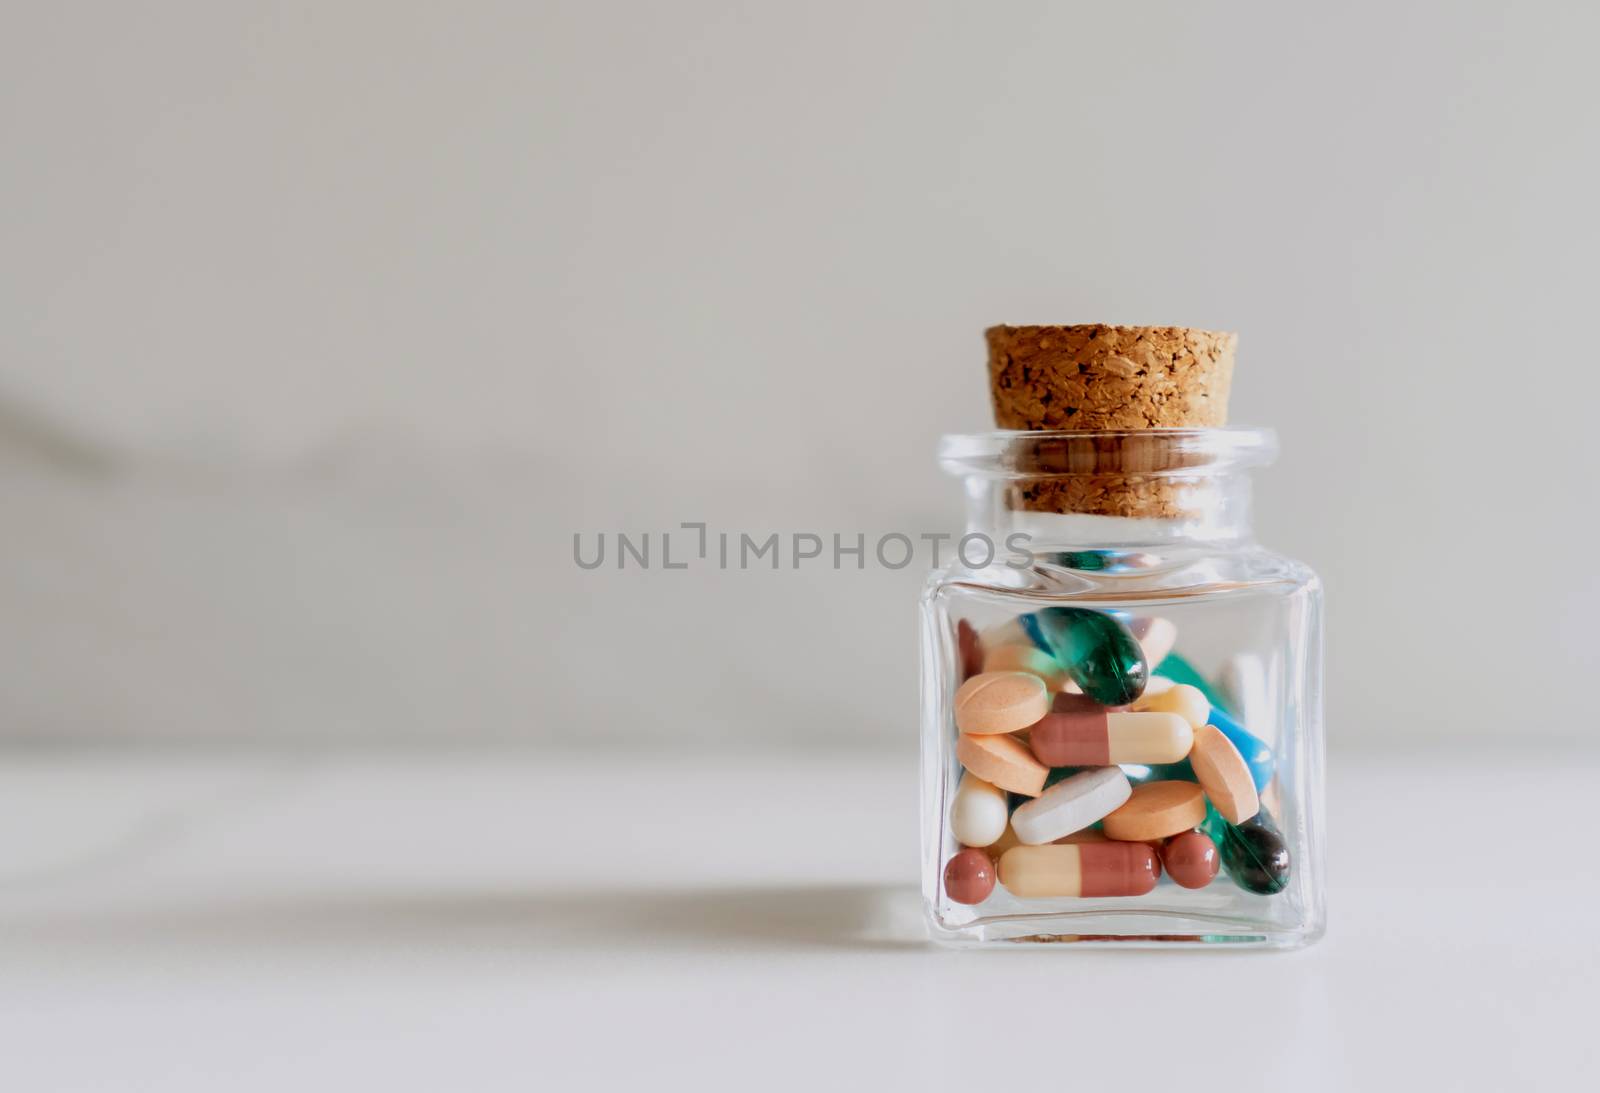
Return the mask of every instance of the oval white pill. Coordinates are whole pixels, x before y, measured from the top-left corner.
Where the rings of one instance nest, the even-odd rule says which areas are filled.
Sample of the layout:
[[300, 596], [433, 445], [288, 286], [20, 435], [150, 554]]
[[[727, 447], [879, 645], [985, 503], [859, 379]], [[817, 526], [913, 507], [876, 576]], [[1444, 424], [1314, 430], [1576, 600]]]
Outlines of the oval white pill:
[[970, 773], [965, 773], [951, 804], [950, 823], [951, 832], [957, 841], [967, 847], [986, 847], [996, 842], [1005, 832], [1008, 820], [1007, 796], [1004, 791]]
[[1119, 767], [1110, 766], [1078, 772], [1048, 788], [1037, 798], [1019, 806], [1010, 818], [1012, 827], [1021, 843], [1032, 845], [1047, 843], [1088, 827], [1117, 809], [1129, 799], [1133, 787]]

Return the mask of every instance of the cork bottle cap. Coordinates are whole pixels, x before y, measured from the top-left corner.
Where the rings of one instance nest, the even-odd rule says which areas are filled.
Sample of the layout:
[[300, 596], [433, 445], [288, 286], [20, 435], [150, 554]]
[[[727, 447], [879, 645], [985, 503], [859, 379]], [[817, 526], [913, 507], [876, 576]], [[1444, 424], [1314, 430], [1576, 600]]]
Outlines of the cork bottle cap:
[[993, 326], [986, 331], [990, 384], [996, 424], [1002, 429], [1083, 432], [1093, 434], [1039, 447], [1037, 468], [1038, 477], [1021, 482], [1008, 503], [1014, 510], [1162, 518], [1180, 517], [1191, 507], [1194, 485], [1180, 476], [1194, 461], [1179, 440], [1143, 431], [1225, 427], [1237, 339], [1236, 334], [1178, 327], [1140, 327], [1091, 325]]
[[1102, 430], [1221, 427], [1225, 425], [1237, 338], [1235, 334], [1185, 328], [1095, 325], [993, 327], [986, 331], [991, 389], [996, 425], [1003, 429]]

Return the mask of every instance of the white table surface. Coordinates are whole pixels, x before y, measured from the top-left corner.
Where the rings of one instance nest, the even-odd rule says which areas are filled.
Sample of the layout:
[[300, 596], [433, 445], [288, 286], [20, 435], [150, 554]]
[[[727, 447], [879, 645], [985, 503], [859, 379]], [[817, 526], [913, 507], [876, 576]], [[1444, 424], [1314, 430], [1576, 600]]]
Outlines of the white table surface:
[[1335, 762], [1330, 782], [1331, 922], [1327, 939], [1305, 952], [945, 951], [923, 941], [916, 881], [916, 772], [912, 754], [698, 758], [502, 753], [366, 756], [0, 755], [0, 1087], [9, 1090], [297, 1090], [1014, 1088], [1105, 1089], [1596, 1088], [1600, 887], [1593, 813], [1600, 758], [1579, 756], [1359, 757]]

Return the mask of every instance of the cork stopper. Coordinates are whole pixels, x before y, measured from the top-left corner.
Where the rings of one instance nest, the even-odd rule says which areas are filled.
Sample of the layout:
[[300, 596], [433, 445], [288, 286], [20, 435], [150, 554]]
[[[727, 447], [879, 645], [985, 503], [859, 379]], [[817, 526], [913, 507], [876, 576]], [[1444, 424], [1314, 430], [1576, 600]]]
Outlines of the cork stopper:
[[[991, 394], [997, 427], [1018, 430], [1105, 431], [1217, 428], [1225, 426], [1237, 337], [1231, 333], [1174, 327], [1135, 327], [1092, 325], [995, 326], [986, 331]], [[1182, 517], [1191, 506], [1194, 483], [1180, 474], [1192, 459], [1181, 447], [1158, 434], [1066, 438], [1036, 470], [1042, 477], [1019, 483], [1009, 507], [1026, 511], [1162, 518]]]

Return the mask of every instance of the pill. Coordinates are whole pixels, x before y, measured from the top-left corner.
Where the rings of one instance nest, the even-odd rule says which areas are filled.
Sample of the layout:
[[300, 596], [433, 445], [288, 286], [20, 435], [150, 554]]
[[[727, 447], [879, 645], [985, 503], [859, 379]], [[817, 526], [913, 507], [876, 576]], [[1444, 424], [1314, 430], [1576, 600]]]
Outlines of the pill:
[[1052, 785], [1036, 798], [1019, 806], [1011, 816], [1011, 824], [1021, 842], [1030, 845], [1047, 843], [1085, 828], [1099, 821], [1129, 799], [1131, 787], [1126, 776], [1116, 766], [1104, 766], [1075, 773]]
[[1144, 843], [1104, 842], [1013, 847], [1002, 856], [999, 863], [999, 882], [1017, 898], [1085, 898], [1144, 895], [1154, 888], [1157, 878], [1157, 854]]
[[1169, 619], [1162, 617], [1143, 617], [1130, 620], [1129, 629], [1141, 647], [1152, 671], [1165, 660], [1174, 647], [1177, 636], [1177, 626]]
[[1158, 764], [1179, 762], [1189, 753], [1194, 733], [1187, 720], [1175, 713], [1109, 711], [1084, 697], [1057, 695], [1051, 711], [1033, 726], [1028, 737], [1035, 757], [1049, 766], [1101, 766], [1120, 763]]
[[1214, 726], [1206, 725], [1195, 731], [1190, 760], [1195, 775], [1203, 791], [1222, 817], [1230, 823], [1238, 824], [1255, 815], [1259, 809], [1260, 802], [1250, 769], [1234, 745]]
[[1172, 684], [1158, 692], [1153, 686], [1147, 686], [1145, 694], [1131, 707], [1135, 712], [1166, 712], [1182, 716], [1195, 730], [1206, 724], [1211, 707], [1209, 702], [1198, 688], [1187, 684]]
[[1231, 878], [1239, 887], [1257, 894], [1270, 895], [1281, 891], [1287, 886], [1290, 870], [1290, 854], [1286, 843], [1266, 812], [1261, 812], [1239, 825], [1224, 823], [1220, 849], [1222, 862]]
[[967, 848], [959, 851], [948, 861], [944, 871], [944, 887], [947, 896], [954, 902], [968, 905], [980, 903], [990, 895], [996, 883], [996, 869], [988, 854], [980, 849]]
[[1079, 607], [1050, 607], [1032, 615], [1037, 635], [1037, 643], [1054, 657], [1086, 695], [1105, 706], [1126, 705], [1141, 695], [1150, 672], [1142, 648], [1124, 624], [1109, 614]]
[[993, 648], [985, 654], [982, 668], [983, 672], [1022, 672], [1036, 676], [1042, 680], [1050, 691], [1058, 691], [1069, 681], [1065, 671], [1048, 653], [1030, 644], [1013, 644]]
[[1217, 875], [1220, 865], [1219, 851], [1214, 841], [1203, 832], [1191, 830], [1177, 834], [1165, 842], [1161, 851], [1162, 862], [1174, 882], [1187, 889], [1205, 888]]
[[1207, 722], [1217, 728], [1234, 745], [1249, 768], [1254, 785], [1259, 793], [1272, 779], [1275, 768], [1275, 760], [1272, 750], [1264, 741], [1250, 733], [1224, 712], [1213, 702]]
[[953, 705], [956, 725], [964, 733], [1009, 733], [1029, 727], [1050, 711], [1050, 696], [1043, 682], [1038, 676], [1022, 672], [984, 672], [964, 682], [956, 692]]
[[958, 621], [957, 630], [957, 642], [962, 682], [981, 672], [984, 657], [982, 644], [976, 629], [965, 619]]
[[964, 733], [958, 738], [956, 755], [961, 764], [971, 773], [1001, 789], [1031, 797], [1037, 797], [1043, 789], [1050, 769], [1038, 761], [1023, 743], [1007, 735], [977, 735]]
[[1150, 782], [1134, 787], [1128, 801], [1104, 819], [1102, 826], [1109, 838], [1124, 841], [1139, 841], [1159, 839], [1198, 827], [1206, 818], [1205, 796], [1198, 784], [1181, 781]]
[[1008, 803], [1005, 791], [970, 773], [965, 773], [952, 800], [950, 819], [951, 833], [958, 842], [969, 847], [985, 847], [995, 842], [1005, 832], [1008, 821]]

